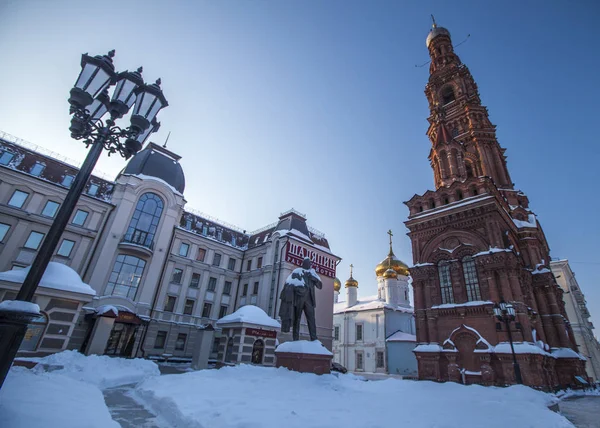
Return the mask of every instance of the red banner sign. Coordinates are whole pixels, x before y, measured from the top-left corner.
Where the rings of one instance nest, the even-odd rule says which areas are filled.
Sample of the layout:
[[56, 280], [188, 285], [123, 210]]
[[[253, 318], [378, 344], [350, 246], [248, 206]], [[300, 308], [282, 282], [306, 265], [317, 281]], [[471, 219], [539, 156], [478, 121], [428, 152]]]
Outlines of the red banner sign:
[[323, 255], [311, 249], [299, 244], [288, 241], [287, 243], [285, 260], [298, 266], [302, 266], [302, 263], [305, 257], [309, 257], [312, 262], [312, 266], [318, 274], [322, 274], [335, 279], [336, 269], [336, 260], [332, 257]]
[[276, 336], [277, 332], [268, 330], [253, 328], [246, 328], [245, 334], [249, 336], [263, 337], [270, 338], [276, 338]]

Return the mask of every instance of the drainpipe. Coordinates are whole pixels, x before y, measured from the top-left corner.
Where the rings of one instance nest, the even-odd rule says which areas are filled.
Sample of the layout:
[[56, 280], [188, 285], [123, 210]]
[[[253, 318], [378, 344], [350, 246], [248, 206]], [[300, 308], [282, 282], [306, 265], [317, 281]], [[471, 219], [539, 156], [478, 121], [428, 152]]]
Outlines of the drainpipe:
[[158, 285], [156, 288], [150, 310], [150, 320], [146, 326], [142, 337], [138, 346], [138, 351], [141, 350], [143, 358], [146, 358], [146, 352], [144, 348], [145, 342], [147, 336], [147, 332], [150, 324], [153, 321], [152, 316], [155, 309], [161, 287], [164, 280], [166, 269], [168, 262], [169, 255], [172, 248], [175, 236], [175, 232], [176, 226], [174, 226], [170, 242], [167, 251], [166, 257], [161, 271], [160, 278]]

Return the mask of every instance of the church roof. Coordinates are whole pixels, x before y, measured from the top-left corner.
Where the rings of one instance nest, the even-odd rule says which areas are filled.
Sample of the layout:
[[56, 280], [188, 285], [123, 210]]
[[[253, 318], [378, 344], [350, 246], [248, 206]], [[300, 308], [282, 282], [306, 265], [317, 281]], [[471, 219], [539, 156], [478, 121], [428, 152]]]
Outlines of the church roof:
[[153, 177], [161, 179], [180, 193], [184, 193], [185, 183], [185, 179], [182, 167], [179, 163], [180, 156], [179, 156], [165, 148], [153, 143], [149, 143], [145, 148], [134, 156], [129, 162], [121, 174], [126, 175], [137, 175]]
[[413, 313], [413, 309], [410, 307], [395, 305], [386, 303], [385, 300], [379, 299], [377, 295], [366, 297], [357, 301], [355, 305], [348, 307], [347, 306], [346, 302], [341, 302], [334, 304], [334, 314], [349, 312], [366, 311], [368, 310], [385, 309], [408, 313]]
[[404, 332], [400, 330], [389, 336], [386, 340], [386, 342], [416, 342], [416, 336], [412, 334]]

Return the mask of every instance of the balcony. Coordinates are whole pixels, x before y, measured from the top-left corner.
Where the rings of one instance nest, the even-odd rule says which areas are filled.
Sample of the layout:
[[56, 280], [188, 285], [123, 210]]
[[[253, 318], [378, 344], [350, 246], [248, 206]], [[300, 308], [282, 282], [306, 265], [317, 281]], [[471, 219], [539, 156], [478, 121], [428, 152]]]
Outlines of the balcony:
[[151, 256], [153, 253], [153, 249], [154, 245], [153, 241], [154, 235], [147, 232], [138, 229], [134, 229], [134, 230], [127, 233], [123, 238], [119, 244], [119, 248], [127, 249], [133, 252], [146, 256]]

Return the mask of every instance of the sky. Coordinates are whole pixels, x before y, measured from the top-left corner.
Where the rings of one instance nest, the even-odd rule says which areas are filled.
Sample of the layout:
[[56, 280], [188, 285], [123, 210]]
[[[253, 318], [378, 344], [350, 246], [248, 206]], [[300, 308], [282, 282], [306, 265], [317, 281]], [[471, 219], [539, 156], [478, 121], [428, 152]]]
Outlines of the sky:
[[[345, 282], [352, 262], [360, 296], [376, 294], [375, 266], [388, 254], [388, 229], [393, 229], [395, 254], [410, 265], [413, 261], [405, 222], [409, 213], [403, 202], [433, 187], [433, 174], [427, 159], [431, 144], [425, 134], [429, 112], [423, 90], [428, 78], [426, 37], [431, 25], [430, 13], [450, 31], [455, 45], [467, 40], [455, 50], [472, 73], [507, 156], [509, 170], [516, 187], [525, 192], [546, 233], [553, 258], [568, 258], [594, 317], [600, 324], [599, 198], [593, 196], [600, 177], [597, 161], [600, 154], [597, 132], [600, 56], [596, 42], [600, 3], [593, 1], [353, 1], [349, 0], [297, 1], [105, 1], [92, 8], [90, 2], [0, 0], [0, 95], [0, 130], [82, 162], [87, 152], [83, 144], [70, 138], [67, 96], [79, 72], [80, 55], [85, 52], [95, 55], [116, 49], [115, 64], [117, 71], [143, 66], [146, 82], [162, 77], [162, 87], [170, 105], [158, 115], [163, 127], [150, 140], [162, 144], [170, 131], [168, 147], [180, 155], [186, 178], [186, 205], [250, 231], [275, 222], [280, 213], [293, 207], [307, 216], [309, 224], [326, 234], [333, 252], [343, 258], [337, 276]], [[125, 165], [123, 158], [102, 156], [97, 169], [114, 178]]]

